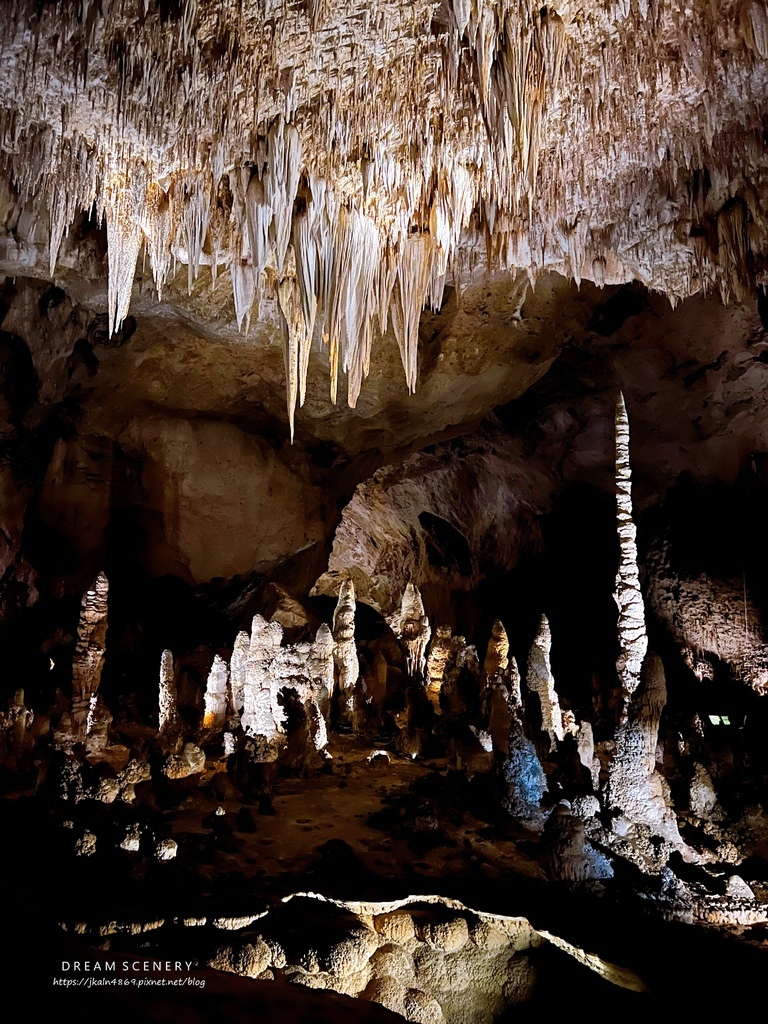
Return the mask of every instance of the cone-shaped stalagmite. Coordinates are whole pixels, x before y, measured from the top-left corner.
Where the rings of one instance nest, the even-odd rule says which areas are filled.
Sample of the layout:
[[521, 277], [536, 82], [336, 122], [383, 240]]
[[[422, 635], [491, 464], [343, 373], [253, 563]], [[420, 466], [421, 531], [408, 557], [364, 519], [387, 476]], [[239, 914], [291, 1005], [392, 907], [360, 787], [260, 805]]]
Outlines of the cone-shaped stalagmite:
[[503, 624], [498, 618], [493, 625], [484, 663], [484, 670], [490, 679], [503, 672], [508, 668], [509, 640]]
[[616, 816], [614, 827], [623, 832], [628, 823], [648, 826], [652, 833], [673, 842], [680, 842], [675, 816], [672, 810], [668, 787], [656, 768], [656, 752], [660, 721], [667, 695], [664, 669], [660, 658], [651, 651], [645, 660], [642, 672], [642, 681], [631, 701], [627, 720], [620, 725], [616, 741], [616, 749], [610, 767], [604, 798], [605, 807]]
[[541, 729], [548, 734], [552, 745], [557, 741], [562, 741], [564, 734], [562, 715], [550, 663], [551, 633], [547, 617], [542, 615], [538, 631], [529, 654], [527, 674], [527, 684], [529, 689], [538, 695], [541, 709]]

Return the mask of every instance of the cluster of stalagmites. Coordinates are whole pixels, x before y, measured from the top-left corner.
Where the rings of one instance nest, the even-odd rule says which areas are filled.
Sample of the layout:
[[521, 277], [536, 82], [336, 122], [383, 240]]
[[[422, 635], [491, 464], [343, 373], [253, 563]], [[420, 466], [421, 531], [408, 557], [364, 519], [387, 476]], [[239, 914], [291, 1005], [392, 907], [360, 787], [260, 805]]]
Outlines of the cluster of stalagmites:
[[[686, 821], [707, 837], [702, 849], [693, 849], [682, 837], [665, 774], [660, 725], [667, 698], [664, 665], [647, 646], [632, 519], [626, 409], [618, 403], [616, 472], [621, 545], [617, 587], [619, 649], [617, 703], [612, 726], [605, 708], [595, 707], [595, 726], [561, 705], [551, 661], [552, 633], [546, 616], [542, 615], [522, 674], [512, 654], [504, 622], [495, 620], [482, 663], [474, 646], [442, 623], [433, 630], [418, 586], [409, 582], [385, 640], [359, 642], [356, 633], [356, 598], [352, 579], [342, 581], [332, 623], [320, 625], [311, 638], [286, 642], [285, 632], [296, 618], [253, 616], [250, 631], [238, 633], [230, 654], [213, 653], [196, 720], [179, 700], [178, 663], [169, 649], [160, 655], [157, 726], [120, 730], [98, 690], [106, 654], [109, 587], [101, 574], [83, 599], [73, 665], [71, 701], [49, 716], [32, 714], [19, 690], [0, 717], [0, 759], [5, 770], [29, 770], [45, 739], [53, 753], [37, 779], [65, 801], [133, 804], [139, 787], [153, 786], [161, 800], [173, 803], [194, 794], [204, 777], [222, 793], [241, 793], [268, 810], [278, 772], [304, 776], [334, 769], [330, 743], [387, 745], [404, 758], [445, 757], [449, 769], [483, 779], [511, 820], [539, 838], [542, 868], [549, 879], [571, 883], [594, 882], [612, 878], [614, 857], [627, 859], [646, 873], [667, 879], [657, 895], [662, 904], [707, 919], [728, 914], [728, 892], [715, 906], [664, 874], [673, 851], [693, 865], [738, 865], [744, 856], [739, 832], [727, 829], [717, 794], [717, 782], [703, 762], [696, 726], [687, 741], [678, 736], [677, 764], [688, 765]], [[158, 835], [151, 839], [156, 860], [171, 861], [178, 851], [172, 840]], [[137, 825], [128, 827], [118, 846], [131, 854], [147, 843]], [[88, 829], [75, 838], [75, 852], [84, 857], [96, 853], [98, 837]]]

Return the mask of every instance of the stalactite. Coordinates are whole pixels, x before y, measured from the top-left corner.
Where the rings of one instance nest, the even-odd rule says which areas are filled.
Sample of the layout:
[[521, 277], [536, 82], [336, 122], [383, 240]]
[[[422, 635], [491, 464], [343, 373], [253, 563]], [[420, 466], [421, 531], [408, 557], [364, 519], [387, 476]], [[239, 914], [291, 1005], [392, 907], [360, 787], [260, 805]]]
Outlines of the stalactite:
[[393, 326], [397, 340], [409, 393], [415, 392], [418, 372], [418, 328], [421, 312], [425, 301], [430, 270], [431, 247], [429, 237], [425, 235], [407, 236], [398, 264], [394, 301], [391, 310]]
[[643, 599], [640, 585], [637, 555], [636, 530], [632, 515], [631, 474], [629, 451], [629, 422], [623, 395], [620, 394], [616, 406], [615, 427], [617, 527], [620, 553], [614, 596], [619, 611], [618, 626], [620, 653], [617, 662], [617, 670], [623, 693], [625, 715], [627, 702], [638, 685], [643, 663], [648, 646]]
[[301, 383], [306, 381], [306, 363], [312, 336], [308, 336], [298, 286], [294, 278], [286, 277], [278, 284], [278, 297], [280, 307], [285, 323], [283, 349], [290, 437], [293, 442], [295, 410], [299, 397]]
[[134, 186], [122, 175], [110, 177], [105, 199], [109, 269], [109, 280], [108, 297], [110, 334], [117, 331], [128, 313], [137, 261], [141, 244], [141, 230], [137, 219]]
[[[107, 220], [110, 330], [116, 331], [128, 311], [136, 262], [144, 243], [159, 296], [178, 262], [187, 265], [190, 291], [203, 263], [229, 266], [238, 325], [247, 330], [250, 310], [264, 296], [265, 274], [296, 278], [307, 339], [315, 324], [329, 351], [333, 401], [341, 365], [348, 375], [348, 401], [354, 406], [368, 370], [376, 320], [381, 333], [393, 322], [409, 392], [417, 386], [418, 319], [425, 302], [439, 307], [446, 279], [462, 284], [463, 270], [483, 256], [491, 269], [521, 267], [532, 281], [545, 267], [611, 284], [639, 275], [674, 298], [710, 287], [737, 298], [752, 289], [766, 230], [757, 171], [762, 144], [768, 16], [759, 0], [732, 0], [699, 8], [694, 46], [687, 12], [678, 5], [586, 4], [579, 14], [523, 0], [518, 4], [450, 0], [436, 19], [432, 0], [385, 0], [377, 13], [351, 13], [335, 0], [314, 0], [289, 12], [251, 4], [246, 19], [239, 0], [217, 1], [216, 25], [223, 52], [211, 45], [210, 5], [184, 3], [175, 17], [164, 17], [157, 5], [144, 5], [139, 17], [72, 5], [12, 0], [0, 34], [4, 97], [0, 102], [1, 178], [21, 201], [48, 209], [50, 272], [75, 218], [92, 207]], [[669, 225], [680, 210], [678, 176], [694, 165], [724, 179], [701, 203], [696, 222], [718, 218], [718, 253]], [[299, 346], [298, 403], [303, 396], [309, 346]], [[715, 206], [715, 195], [731, 197], [724, 212]]]

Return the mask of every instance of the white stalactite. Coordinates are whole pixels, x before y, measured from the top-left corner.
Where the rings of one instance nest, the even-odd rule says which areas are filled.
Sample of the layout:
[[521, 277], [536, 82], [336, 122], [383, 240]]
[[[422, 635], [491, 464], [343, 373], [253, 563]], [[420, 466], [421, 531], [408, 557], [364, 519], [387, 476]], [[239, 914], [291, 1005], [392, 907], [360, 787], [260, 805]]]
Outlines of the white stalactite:
[[[363, 23], [341, 4], [318, 0], [294, 8], [249, 4], [245, 31], [242, 0], [218, 0], [214, 19], [225, 53], [210, 45], [211, 5], [186, 2], [180, 18], [163, 18], [156, 4], [118, 18], [84, 15], [80, 4], [40, 4], [12, 0], [0, 36], [4, 99], [0, 99], [0, 147], [5, 155], [2, 177], [20, 200], [48, 210], [51, 276], [64, 238], [79, 215], [93, 207], [107, 219], [110, 331], [117, 329], [128, 311], [137, 257], [144, 242], [159, 294], [177, 263], [187, 264], [190, 290], [202, 264], [230, 266], [238, 324], [247, 328], [252, 303], [269, 296], [286, 273], [293, 241], [306, 335], [311, 338], [314, 315], [322, 325], [316, 336], [327, 346], [334, 401], [340, 361], [347, 370], [349, 402], [354, 405], [368, 368], [373, 334], [394, 323], [409, 392], [417, 385], [418, 318], [425, 303], [439, 304], [446, 277], [466, 278], [480, 262], [494, 270], [523, 269], [532, 279], [544, 267], [604, 283], [622, 282], [647, 267], [649, 285], [677, 298], [709, 286], [727, 297], [747, 294], [753, 252], [764, 246], [764, 200], [759, 172], [767, 81], [768, 13], [758, 0], [698, 5], [696, 46], [691, 43], [690, 14], [681, 4], [586, 3], [562, 16], [548, 6], [452, 0], [443, 6], [444, 30], [433, 32], [434, 0], [389, 0]], [[741, 201], [717, 214], [717, 251], [667, 225], [703, 219], [703, 197], [678, 194], [675, 167], [716, 166], [726, 182], [744, 178]], [[653, 102], [663, 80], [664, 104]]]

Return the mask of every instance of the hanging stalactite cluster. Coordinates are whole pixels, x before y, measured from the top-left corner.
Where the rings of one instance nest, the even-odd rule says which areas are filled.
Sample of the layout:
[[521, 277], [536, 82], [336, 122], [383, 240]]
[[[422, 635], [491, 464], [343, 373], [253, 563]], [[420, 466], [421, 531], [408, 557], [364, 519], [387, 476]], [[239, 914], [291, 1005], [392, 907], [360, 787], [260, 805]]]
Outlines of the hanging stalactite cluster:
[[355, 3], [222, 0], [204, 5], [190, 0], [82, 0], [78, 3], [13, 0], [0, 25], [0, 172], [21, 199], [47, 214], [52, 276], [63, 239], [80, 212], [93, 208], [108, 226], [110, 326], [116, 330], [128, 312], [137, 259], [146, 251], [159, 297], [178, 263], [187, 264], [190, 290], [203, 265], [229, 269], [238, 324], [246, 328], [262, 296], [275, 297], [282, 312], [289, 415], [304, 398], [310, 346], [326, 346], [335, 402], [340, 369], [347, 374], [347, 400], [354, 407], [369, 366], [374, 334], [394, 328], [410, 392], [416, 387], [418, 321], [425, 302], [439, 307], [446, 283], [460, 283], [476, 265], [525, 268], [532, 279], [547, 267], [600, 284], [637, 278], [676, 297], [716, 286], [726, 299], [763, 282], [765, 153], [762, 117], [768, 81], [768, 14], [760, 0], [696, 3], [691, 11], [673, 0], [561, 3], [559, 11], [525, 0], [375, 0]]

